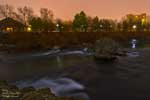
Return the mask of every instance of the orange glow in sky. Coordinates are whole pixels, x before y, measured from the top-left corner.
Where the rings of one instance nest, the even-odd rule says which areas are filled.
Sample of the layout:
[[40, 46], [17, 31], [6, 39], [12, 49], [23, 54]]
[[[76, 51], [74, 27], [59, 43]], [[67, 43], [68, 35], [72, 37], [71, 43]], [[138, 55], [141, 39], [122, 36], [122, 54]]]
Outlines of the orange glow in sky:
[[29, 6], [33, 8], [36, 14], [38, 14], [40, 8], [44, 7], [49, 8], [54, 12], [54, 17], [57, 18], [68, 19], [72, 19], [74, 15], [82, 10], [83, 10], [88, 14], [86, 15], [92, 16], [96, 16], [96, 15], [100, 17], [101, 18], [109, 18], [118, 19], [125, 15], [129, 13], [133, 13], [137, 14], [144, 13], [150, 14], [150, 0], [0, 0], [0, 4], [5, 4], [7, 3], [14, 6], [14, 7], [18, 7], [25, 6], [25, 5]]

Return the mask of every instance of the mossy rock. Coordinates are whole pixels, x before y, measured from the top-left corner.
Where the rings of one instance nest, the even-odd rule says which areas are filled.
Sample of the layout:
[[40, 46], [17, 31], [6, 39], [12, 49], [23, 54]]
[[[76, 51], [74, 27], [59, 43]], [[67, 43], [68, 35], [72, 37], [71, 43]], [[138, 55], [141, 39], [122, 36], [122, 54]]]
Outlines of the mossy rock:
[[20, 89], [22, 90], [20, 90], [22, 94], [23, 92], [23, 94], [31, 92], [36, 90], [34, 87], [30, 86], [31, 87], [27, 87]]
[[115, 61], [117, 59], [117, 55], [116, 54], [118, 53], [119, 49], [119, 44], [115, 41], [109, 38], [103, 38], [99, 40], [96, 42], [95, 48], [95, 52], [94, 57], [96, 60], [107, 61]]
[[57, 97], [53, 94], [49, 88], [43, 88], [45, 89], [40, 89], [38, 90], [25, 93], [20, 100], [58, 100], [54, 98]]

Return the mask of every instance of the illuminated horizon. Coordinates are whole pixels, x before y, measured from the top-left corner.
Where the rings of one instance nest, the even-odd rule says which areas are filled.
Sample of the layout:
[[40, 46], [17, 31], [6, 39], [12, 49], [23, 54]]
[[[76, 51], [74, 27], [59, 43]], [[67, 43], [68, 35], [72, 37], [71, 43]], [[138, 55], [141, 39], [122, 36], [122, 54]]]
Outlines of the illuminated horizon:
[[145, 13], [148, 15], [150, 15], [150, 8], [149, 3], [150, 5], [150, 0], [81, 0], [83, 1], [79, 0], [41, 0], [28, 0], [24, 1], [20, 0], [0, 0], [0, 4], [8, 4], [14, 6], [14, 8], [25, 6], [29, 6], [32, 8], [33, 8], [34, 11], [38, 16], [40, 8], [48, 8], [52, 10], [54, 14], [54, 17], [57, 18], [65, 19], [66, 20], [73, 19], [74, 15], [79, 12], [83, 10], [89, 16], [93, 16], [91, 17], [97, 16], [100, 18], [108, 18], [115, 19], [119, 20], [120, 19], [127, 14], [133, 13], [134, 14], [138, 14]]

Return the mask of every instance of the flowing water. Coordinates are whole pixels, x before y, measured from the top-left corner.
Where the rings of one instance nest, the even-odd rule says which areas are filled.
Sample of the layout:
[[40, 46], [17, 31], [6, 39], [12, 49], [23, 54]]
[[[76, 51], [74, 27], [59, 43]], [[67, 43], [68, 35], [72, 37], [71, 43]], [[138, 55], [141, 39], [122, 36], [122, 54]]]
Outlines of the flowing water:
[[11, 83], [16, 85], [21, 88], [29, 86], [32, 86], [36, 88], [49, 87], [55, 95], [66, 96], [75, 96], [82, 97], [88, 100], [108, 100], [112, 99], [123, 100], [131, 99], [136, 100], [141, 100], [150, 99], [149, 92], [150, 94], [150, 63], [148, 58], [150, 58], [150, 49], [146, 49], [142, 50], [137, 50], [131, 51], [127, 53], [127, 57], [119, 57], [118, 61], [112, 63], [110, 62], [104, 63], [94, 60], [92, 54], [82, 51], [65, 51], [63, 52], [59, 51], [55, 52], [55, 51], [50, 52], [29, 54], [11, 55], [6, 55], [1, 52], [0, 60], [1, 58], [0, 65], [0, 80], [6, 80]]

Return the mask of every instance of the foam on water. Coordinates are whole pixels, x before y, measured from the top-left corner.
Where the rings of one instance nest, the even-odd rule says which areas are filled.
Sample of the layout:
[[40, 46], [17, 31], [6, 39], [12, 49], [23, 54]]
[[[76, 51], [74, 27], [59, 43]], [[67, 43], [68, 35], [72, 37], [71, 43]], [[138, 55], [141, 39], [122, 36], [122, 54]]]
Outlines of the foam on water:
[[42, 79], [31, 81], [33, 80], [28, 80], [20, 81], [16, 82], [16, 85], [20, 88], [31, 86], [35, 87], [36, 89], [43, 88], [50, 88], [53, 93], [58, 96], [75, 96], [85, 98], [87, 100], [89, 100], [89, 98], [87, 94], [83, 92], [85, 88], [84, 87], [84, 86], [78, 83], [71, 79], [67, 78], [59, 78], [55, 79], [45, 78], [40, 78]]
[[140, 56], [139, 52], [129, 52], [127, 53], [128, 57], [136, 57]]
[[49, 51], [37, 54], [31, 55], [34, 56], [45, 56], [53, 54], [60, 52], [60, 50], [51, 50]]
[[63, 55], [76, 54], [86, 54], [82, 51], [67, 51], [69, 52], [60, 53]]

